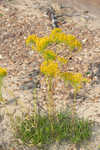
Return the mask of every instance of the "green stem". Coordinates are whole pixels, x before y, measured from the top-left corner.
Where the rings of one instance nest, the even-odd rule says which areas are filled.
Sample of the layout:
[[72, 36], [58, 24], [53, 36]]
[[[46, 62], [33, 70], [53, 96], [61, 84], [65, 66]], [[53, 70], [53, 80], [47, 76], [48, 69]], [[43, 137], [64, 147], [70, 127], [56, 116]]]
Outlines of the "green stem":
[[48, 78], [48, 113], [49, 117], [48, 115], [51, 125], [51, 129], [52, 133], [54, 133], [53, 122], [52, 124], [54, 113], [54, 103], [52, 90], [53, 86], [52, 85], [52, 78]]
[[48, 93], [49, 95], [49, 99], [50, 111], [50, 115], [52, 115], [53, 117], [55, 109], [54, 106], [53, 93], [53, 87], [52, 78], [49, 78], [49, 89]]
[[75, 116], [77, 112], [76, 111], [76, 98], [77, 90], [75, 89], [74, 93], [74, 97], [72, 110], [72, 116], [74, 122], [74, 116]]
[[3, 99], [2, 94], [2, 87], [3, 85], [2, 78], [0, 78], [0, 101], [4, 100]]
[[38, 110], [37, 105], [37, 95], [36, 94], [37, 92], [36, 87], [33, 91], [34, 101], [34, 122], [36, 126], [37, 124], [37, 114]]

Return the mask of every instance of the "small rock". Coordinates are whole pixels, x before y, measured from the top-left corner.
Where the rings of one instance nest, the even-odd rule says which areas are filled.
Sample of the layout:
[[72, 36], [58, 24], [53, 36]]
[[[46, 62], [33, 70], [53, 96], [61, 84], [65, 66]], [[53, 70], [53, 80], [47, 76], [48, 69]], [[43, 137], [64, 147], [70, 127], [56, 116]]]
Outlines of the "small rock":
[[40, 73], [40, 71], [38, 70], [33, 69], [35, 70], [31, 71], [33, 72], [29, 74], [29, 77], [35, 77], [39, 75]]
[[86, 43], [87, 39], [83, 39], [82, 42], [84, 45]]
[[2, 145], [0, 145], [0, 150], [4, 150]]
[[32, 56], [34, 53], [34, 51], [29, 51], [29, 55]]
[[0, 123], [3, 121], [4, 117], [0, 115]]
[[31, 89], [40, 88], [40, 83], [39, 82], [35, 83], [34, 81], [30, 81], [28, 82], [27, 82], [22, 85], [21, 85], [20, 89], [23, 90], [30, 90]]
[[2, 55], [0, 55], [0, 59], [3, 59]]

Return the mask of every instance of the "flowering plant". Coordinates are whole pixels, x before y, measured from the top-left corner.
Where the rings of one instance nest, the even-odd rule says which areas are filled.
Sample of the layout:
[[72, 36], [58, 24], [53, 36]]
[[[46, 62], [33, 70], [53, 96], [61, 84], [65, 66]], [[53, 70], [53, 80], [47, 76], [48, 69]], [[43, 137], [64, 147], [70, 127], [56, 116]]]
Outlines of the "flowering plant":
[[47, 76], [57, 77], [55, 76], [58, 75], [58, 71], [59, 72], [59, 76], [66, 82], [71, 84], [74, 88], [80, 89], [82, 86], [82, 82], [86, 82], [89, 81], [82, 77], [83, 76], [79, 73], [74, 73], [76, 74], [69, 72], [65, 72], [61, 73], [60, 68], [58, 63], [60, 62], [62, 64], [67, 64], [68, 60], [67, 60], [63, 57], [57, 55], [53, 50], [49, 49], [47, 49], [48, 46], [54, 43], [58, 44], [61, 43], [65, 44], [69, 49], [69, 50], [73, 51], [75, 50], [80, 51], [82, 47], [81, 43], [76, 39], [76, 37], [70, 34], [68, 34], [68, 35], [63, 32], [62, 31], [60, 28], [54, 28], [50, 34], [51, 35], [40, 38], [35, 35], [31, 35], [27, 38], [26, 43], [27, 45], [31, 45], [31, 46], [33, 50], [37, 50], [40, 54], [41, 53], [45, 61], [42, 63], [40, 69], [43, 74]]
[[[44, 62], [41, 64], [40, 69], [41, 73], [43, 73], [47, 79], [48, 80], [49, 88], [49, 94], [50, 92], [52, 96], [53, 82], [52, 78], [60, 77], [65, 82], [65, 86], [66, 85], [70, 84], [75, 90], [75, 94], [81, 87], [82, 89], [82, 83], [85, 82], [89, 82], [89, 79], [83, 77], [81, 73], [66, 72], [62, 72], [61, 70], [61, 66], [62, 68], [64, 63], [65, 64], [69, 63], [67, 62], [69, 61], [62, 56], [57, 55], [53, 50], [49, 49], [46, 49], [53, 44], [59, 44], [61, 43], [65, 45], [69, 50], [71, 54], [74, 51], [80, 51], [82, 47], [81, 42], [78, 41], [75, 36], [74, 36], [70, 34], [66, 34], [59, 28], [54, 28], [51, 32], [49, 36], [47, 36], [40, 38], [35, 35], [32, 35], [27, 38], [26, 43], [28, 45], [30, 45], [30, 43], [33, 50], [37, 50], [43, 57], [44, 58]], [[50, 101], [53, 105], [53, 101], [51, 100]], [[58, 65], [61, 64], [62, 64], [62, 65]], [[52, 97], [51, 95], [50, 97]]]
[[7, 74], [7, 73], [6, 69], [0, 67], [0, 102], [2, 99], [2, 93], [1, 89], [3, 84], [3, 79]]
[[40, 69], [42, 73], [48, 77], [57, 77], [58, 74], [59, 76], [60, 71], [58, 65], [58, 63], [54, 61], [50, 60], [46, 61], [44, 61], [41, 65]]
[[[41, 55], [43, 56], [44, 60], [40, 66], [40, 70], [43, 75], [45, 80], [41, 80], [45, 82], [47, 95], [45, 95], [47, 99], [46, 106], [47, 111], [45, 111], [47, 115], [44, 115], [40, 114], [40, 108], [41, 108], [45, 109], [36, 101], [38, 100], [37, 93], [37, 89], [35, 88], [33, 92], [34, 102], [34, 113], [25, 117], [24, 121], [23, 119], [22, 121], [20, 117], [18, 117], [17, 124], [18, 125], [14, 124], [14, 129], [16, 129], [17, 137], [18, 138], [25, 144], [31, 146], [35, 145], [40, 148], [44, 149], [50, 144], [57, 142], [58, 144], [64, 141], [68, 140], [74, 144], [74, 148], [77, 149], [77, 144], [78, 144], [88, 138], [91, 137], [92, 128], [92, 124], [86, 120], [86, 122], [83, 118], [82, 121], [76, 114], [76, 101], [75, 101], [77, 91], [82, 87], [82, 83], [84, 82], [88, 82], [89, 80], [88, 79], [83, 77], [81, 73], [77, 73], [69, 72], [64, 72], [62, 68], [69, 64], [68, 62], [69, 60], [68, 58], [71, 53], [71, 56], [74, 50], [74, 52], [82, 50], [81, 49], [81, 43], [77, 40], [75, 36], [71, 35], [67, 35], [60, 30], [62, 29], [56, 28], [54, 29], [53, 29], [49, 36], [47, 36], [40, 38], [35, 35], [31, 35], [27, 38], [26, 43], [26, 44], [31, 46], [32, 49], [36, 51]], [[62, 79], [65, 83], [65, 85], [71, 84], [70, 85], [75, 89], [74, 92], [74, 97], [72, 110], [70, 113], [68, 106], [66, 110], [63, 109], [61, 112], [56, 111], [55, 102], [53, 98], [54, 90], [56, 86], [58, 79]], [[69, 50], [67, 60], [61, 53], [61, 57], [57, 50], [58, 46], [64, 46], [65, 49], [66, 45], [68, 50]], [[57, 48], [53, 51], [51, 48], [52, 44], [57, 46]], [[59, 44], [61, 45], [56, 45]], [[61, 48], [63, 47], [58, 47]]]

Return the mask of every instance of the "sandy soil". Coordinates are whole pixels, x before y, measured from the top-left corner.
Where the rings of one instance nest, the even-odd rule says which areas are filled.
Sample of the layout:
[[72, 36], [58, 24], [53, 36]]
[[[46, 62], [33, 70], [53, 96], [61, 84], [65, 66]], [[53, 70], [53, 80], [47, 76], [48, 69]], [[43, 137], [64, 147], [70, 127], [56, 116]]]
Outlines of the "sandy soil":
[[[9, 113], [14, 116], [20, 115], [24, 115], [31, 112], [33, 108], [33, 96], [32, 91], [40, 79], [39, 75], [37, 71], [41, 62], [41, 58], [34, 52], [25, 46], [25, 40], [27, 36], [34, 33], [40, 36], [48, 35], [52, 29], [50, 20], [46, 15], [46, 10], [51, 5], [55, 8], [57, 16], [59, 14], [63, 16], [57, 19], [61, 22], [60, 27], [66, 33], [70, 33], [76, 35], [78, 39], [83, 43], [83, 50], [70, 60], [69, 70], [73, 71], [80, 72], [86, 77], [86, 72], [90, 72], [89, 78], [91, 78], [91, 83], [83, 87], [77, 96], [77, 112], [80, 117], [88, 118], [91, 120], [95, 120], [95, 126], [93, 129], [93, 135], [88, 143], [84, 143], [80, 148], [80, 150], [99, 150], [100, 144], [100, 20], [97, 12], [93, 13], [89, 7], [89, 12], [86, 12], [87, 8], [87, 3], [84, 4], [86, 7], [82, 7], [83, 1], [81, 1], [80, 8], [74, 0], [75, 4], [74, 6], [71, 2], [67, 3], [68, 2], [63, 0], [64, 8], [61, 7], [61, 2], [45, 0], [19, 0], [5, 1], [1, 0], [0, 3], [0, 67], [6, 67], [8, 71], [8, 75], [4, 83], [4, 87], [6, 87], [6, 91], [3, 87], [3, 95], [6, 100], [6, 103], [0, 103], [0, 150], [35, 150], [35, 147], [30, 148], [26, 147], [19, 141], [20, 145], [16, 143], [16, 139], [14, 139], [11, 127], [11, 123], [8, 115]], [[68, 94], [64, 88], [62, 92], [63, 83], [59, 82], [57, 88], [55, 92], [55, 101], [57, 109], [66, 108], [67, 104], [71, 105], [73, 100], [73, 90], [69, 90]], [[59, 146], [55, 144], [50, 146], [49, 150], [75, 150], [70, 144], [66, 143]], [[45, 102], [43, 92], [42, 86], [38, 92], [38, 98], [41, 105], [45, 107]], [[94, 7], [94, 3], [92, 2], [91, 8]], [[96, 2], [99, 4], [99, 1]], [[66, 51], [63, 52], [66, 54]]]
[[100, 1], [98, 0], [58, 0], [58, 4], [59, 3], [65, 6], [72, 5], [74, 5], [74, 7], [78, 7], [77, 8], [82, 10], [86, 10], [92, 13], [92, 14], [97, 16], [100, 17]]

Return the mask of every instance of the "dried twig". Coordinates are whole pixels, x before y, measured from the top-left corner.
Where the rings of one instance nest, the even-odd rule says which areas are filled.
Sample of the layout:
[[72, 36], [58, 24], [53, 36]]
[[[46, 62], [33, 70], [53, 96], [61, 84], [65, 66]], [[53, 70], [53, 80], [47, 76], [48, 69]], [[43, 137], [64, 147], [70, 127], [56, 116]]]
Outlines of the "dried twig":
[[55, 16], [55, 11], [51, 6], [49, 9], [48, 7], [47, 14], [48, 15], [51, 22], [52, 22], [52, 26], [53, 28], [58, 27], [59, 27], [56, 15]]

